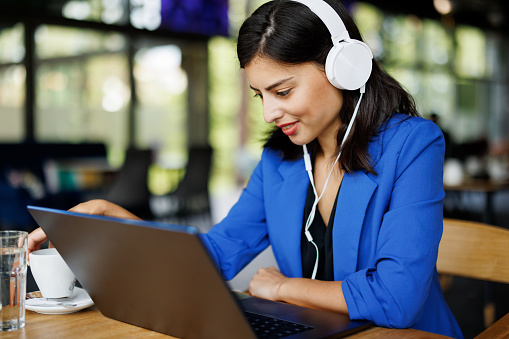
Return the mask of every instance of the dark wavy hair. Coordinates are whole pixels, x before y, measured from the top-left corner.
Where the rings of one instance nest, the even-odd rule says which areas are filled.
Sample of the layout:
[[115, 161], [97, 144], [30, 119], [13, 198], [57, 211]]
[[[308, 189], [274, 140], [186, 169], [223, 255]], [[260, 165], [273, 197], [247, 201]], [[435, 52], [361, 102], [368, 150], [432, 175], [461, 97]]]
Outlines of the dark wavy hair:
[[[332, 46], [331, 35], [324, 23], [306, 6], [298, 2], [287, 0], [276, 0], [261, 5], [241, 26], [238, 37], [237, 52], [241, 68], [245, 68], [255, 57], [267, 57], [284, 64], [297, 64], [312, 62], [324, 67], [327, 55]], [[369, 141], [384, 123], [396, 112], [418, 117], [414, 100], [402, 87], [399, 83], [384, 71], [377, 61], [373, 60], [372, 73], [366, 85], [366, 90], [350, 134], [341, 151], [340, 166], [348, 172], [361, 169], [375, 173], [369, 157], [368, 148]], [[302, 155], [302, 148], [292, 143], [288, 137], [279, 129], [274, 129], [263, 146], [281, 151], [285, 159], [299, 159]], [[342, 125], [337, 134], [338, 153], [343, 137], [360, 95], [359, 90], [351, 91], [343, 90], [343, 104], [338, 115]], [[338, 0], [324, 0], [339, 14], [352, 39], [363, 40], [353, 19], [343, 5]], [[320, 151], [319, 143], [315, 140], [308, 145], [313, 155]]]

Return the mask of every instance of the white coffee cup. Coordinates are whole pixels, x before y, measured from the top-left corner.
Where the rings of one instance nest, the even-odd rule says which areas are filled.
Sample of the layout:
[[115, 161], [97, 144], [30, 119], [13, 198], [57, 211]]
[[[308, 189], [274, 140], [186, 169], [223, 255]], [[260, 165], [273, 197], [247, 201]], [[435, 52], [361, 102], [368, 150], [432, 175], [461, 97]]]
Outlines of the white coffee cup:
[[48, 298], [62, 298], [72, 296], [74, 289], [76, 280], [75, 276], [55, 248], [48, 248], [31, 252], [29, 256], [29, 264], [36, 283], [43, 297]]

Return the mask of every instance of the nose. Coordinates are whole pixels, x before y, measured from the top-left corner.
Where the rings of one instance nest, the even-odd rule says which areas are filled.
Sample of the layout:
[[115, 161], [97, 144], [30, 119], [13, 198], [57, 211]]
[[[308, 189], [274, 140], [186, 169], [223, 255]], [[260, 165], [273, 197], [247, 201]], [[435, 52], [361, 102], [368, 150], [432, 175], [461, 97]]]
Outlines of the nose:
[[263, 112], [264, 120], [268, 123], [272, 123], [283, 116], [283, 111], [279, 105], [273, 100], [267, 99], [269, 100], [265, 99], [263, 101]]

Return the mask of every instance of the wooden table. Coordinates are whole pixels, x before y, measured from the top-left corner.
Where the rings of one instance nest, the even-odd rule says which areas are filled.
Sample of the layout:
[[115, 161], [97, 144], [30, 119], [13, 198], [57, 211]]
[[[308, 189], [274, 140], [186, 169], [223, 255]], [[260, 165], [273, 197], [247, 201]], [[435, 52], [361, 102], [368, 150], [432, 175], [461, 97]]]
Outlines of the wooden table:
[[[26, 310], [26, 324], [24, 328], [16, 331], [0, 333], [1, 338], [23, 338], [32, 339], [49, 338], [53, 339], [68, 338], [137, 338], [171, 338], [173, 337], [156, 332], [131, 325], [108, 318], [102, 315], [94, 305], [93, 307], [74, 313], [62, 315], [45, 315]], [[448, 337], [411, 329], [392, 329], [377, 327], [370, 327], [347, 338], [383, 339], [381, 338], [416, 339], [429, 339], [448, 338]]]

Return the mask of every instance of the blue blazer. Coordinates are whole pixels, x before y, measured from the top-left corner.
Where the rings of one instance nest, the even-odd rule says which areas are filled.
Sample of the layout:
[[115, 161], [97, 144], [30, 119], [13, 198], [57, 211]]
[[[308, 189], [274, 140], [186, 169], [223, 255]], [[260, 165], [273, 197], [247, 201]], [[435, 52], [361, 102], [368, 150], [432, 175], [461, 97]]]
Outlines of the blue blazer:
[[[333, 231], [334, 280], [341, 281], [350, 317], [354, 319], [368, 319], [380, 326], [403, 328], [409, 327], [459, 338], [463, 336], [443, 297], [436, 269], [436, 260], [443, 227], [443, 166], [445, 145], [443, 136], [437, 125], [426, 119], [395, 114], [370, 141], [368, 150], [377, 175], [361, 170], [344, 175], [338, 198]], [[258, 254], [270, 244], [281, 272], [288, 277], [303, 277], [300, 247], [304, 208], [309, 181], [303, 160], [285, 161], [278, 152], [266, 148], [239, 200], [230, 211], [226, 218], [203, 235], [203, 239], [217, 265], [227, 280], [231, 279]]]

